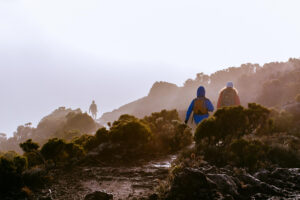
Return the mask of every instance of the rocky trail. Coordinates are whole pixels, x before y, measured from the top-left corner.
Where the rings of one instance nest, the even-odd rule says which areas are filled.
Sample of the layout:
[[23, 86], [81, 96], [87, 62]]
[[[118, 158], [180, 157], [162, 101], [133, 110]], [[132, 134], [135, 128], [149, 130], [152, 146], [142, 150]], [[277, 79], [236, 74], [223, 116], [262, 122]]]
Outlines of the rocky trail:
[[54, 170], [50, 172], [53, 179], [52, 183], [40, 190], [36, 194], [39, 199], [84, 199], [87, 194], [97, 191], [103, 191], [112, 194], [114, 199], [129, 199], [140, 198], [149, 196], [155, 187], [159, 185], [160, 181], [165, 179], [167, 177], [171, 162], [177, 157], [173, 155], [166, 158], [149, 162], [142, 165], [132, 166], [111, 167], [107, 166], [77, 166], [69, 170]]
[[[35, 199], [46, 200], [70, 199], [83, 200], [106, 199], [149, 199], [149, 196], [155, 192], [154, 190], [163, 181], [167, 178], [172, 161], [177, 157], [173, 155], [166, 158], [129, 166], [105, 166], [100, 164], [89, 166], [77, 166], [70, 169], [61, 169], [51, 170], [49, 175], [53, 178], [51, 183], [36, 191], [34, 191]], [[295, 200], [300, 199], [300, 168], [283, 168], [263, 169], [251, 174], [240, 168], [236, 168], [229, 166], [222, 168], [218, 168], [207, 163], [200, 167], [186, 167], [179, 173], [175, 177], [166, 196], [166, 199], [201, 199], [205, 200], [222, 199], [267, 199], [275, 200], [280, 199], [286, 199]]]

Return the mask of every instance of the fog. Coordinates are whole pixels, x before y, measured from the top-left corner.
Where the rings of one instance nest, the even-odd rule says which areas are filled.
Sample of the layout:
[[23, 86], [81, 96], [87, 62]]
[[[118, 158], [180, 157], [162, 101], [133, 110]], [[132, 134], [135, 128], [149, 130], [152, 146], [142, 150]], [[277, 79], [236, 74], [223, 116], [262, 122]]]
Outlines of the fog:
[[296, 1], [210, 1], [132, 1], [69, 1], [5, 0], [0, 2], [0, 113], [0, 131], [11, 135], [19, 125], [32, 121], [35, 126], [41, 118], [60, 106], [79, 108], [86, 112], [92, 100], [95, 100], [101, 113], [109, 111], [146, 95], [155, 81], [166, 81], [181, 85], [189, 78], [193, 78], [199, 72], [211, 73], [217, 70], [250, 62], [262, 64], [273, 61], [285, 61], [290, 57], [299, 57], [300, 14], [298, 10], [300, 3]]

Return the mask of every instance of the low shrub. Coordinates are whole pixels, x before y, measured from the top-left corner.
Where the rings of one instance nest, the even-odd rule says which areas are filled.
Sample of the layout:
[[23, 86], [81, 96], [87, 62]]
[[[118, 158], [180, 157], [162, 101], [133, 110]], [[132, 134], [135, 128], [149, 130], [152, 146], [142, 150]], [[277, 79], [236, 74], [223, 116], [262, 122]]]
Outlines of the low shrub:
[[40, 165], [44, 164], [44, 161], [39, 152], [26, 152], [22, 155], [27, 158], [28, 164], [28, 168], [30, 168]]
[[180, 122], [177, 110], [172, 110], [168, 111], [163, 109], [161, 112], [156, 112], [151, 114], [150, 116], [146, 116], [143, 121], [148, 124], [153, 134], [153, 141], [154, 149], [156, 149], [160, 152], [165, 153], [169, 153], [177, 151], [191, 144], [192, 142], [192, 136], [191, 129], [186, 125]]
[[[152, 134], [148, 125], [139, 120], [133, 116], [127, 115], [122, 115], [118, 120], [114, 122], [110, 130], [110, 136], [112, 143], [117, 143], [127, 148], [137, 148], [135, 147], [146, 145], [152, 138]], [[102, 134], [98, 133], [99, 137]]]
[[249, 104], [247, 109], [240, 106], [226, 107], [219, 109], [214, 113], [213, 117], [206, 119], [201, 122], [196, 129], [194, 138], [197, 144], [198, 143], [205, 138], [209, 144], [220, 144], [226, 145], [230, 144], [233, 139], [238, 139], [245, 135], [250, 134], [263, 134], [268, 133], [270, 129], [270, 125], [269, 118], [270, 112], [268, 109], [261, 106], [257, 104], [252, 103]]
[[23, 143], [20, 143], [19, 145], [24, 152], [30, 152], [38, 150], [39, 146], [39, 144], [32, 141], [32, 139], [29, 139]]
[[248, 141], [247, 141], [243, 139], [239, 139], [232, 142], [229, 147], [228, 152], [229, 156], [229, 160], [234, 166], [241, 167], [247, 167], [250, 169], [256, 169], [260, 167], [264, 164], [262, 163], [267, 161], [267, 157], [266, 152], [268, 151], [268, 147], [259, 141], [258, 140]]
[[89, 151], [91, 150], [99, 145], [96, 139], [96, 137], [92, 135], [85, 134], [83, 135], [82, 136], [73, 138], [72, 142], [75, 144], [79, 145], [79, 146], [83, 147], [84, 150]]
[[[252, 171], [268, 166], [275, 165], [282, 167], [300, 167], [300, 153], [298, 149], [293, 147], [290, 143], [295, 140], [290, 140], [288, 145], [280, 144], [278, 140], [262, 138], [262, 141], [255, 139], [244, 139], [242, 138], [233, 140], [229, 145], [210, 145], [206, 143], [202, 143], [197, 145], [196, 153], [203, 156], [204, 160], [219, 167], [222, 167], [228, 164], [232, 166], [246, 168]], [[299, 141], [297, 139], [298, 145]]]
[[282, 146], [278, 145], [275, 145], [271, 146], [267, 154], [268, 158], [271, 162], [276, 164], [282, 167], [295, 168], [299, 168], [300, 166], [300, 153], [295, 150]]
[[68, 143], [61, 139], [55, 138], [54, 139], [50, 139], [46, 144], [45, 143], [41, 149], [41, 153], [44, 157], [46, 160], [50, 160], [54, 161], [55, 164], [60, 163], [67, 163], [71, 161], [73, 159], [77, 159], [81, 158], [84, 154], [84, 151], [82, 147], [74, 143]]
[[0, 192], [7, 192], [8, 190], [17, 189], [21, 187], [23, 183], [22, 180], [22, 173], [27, 167], [27, 162], [26, 158], [18, 155], [14, 155], [12, 158], [10, 153], [9, 156], [3, 155], [0, 158]]
[[280, 112], [276, 110], [272, 110], [271, 115], [272, 116], [270, 116], [273, 123], [272, 124], [272, 132], [276, 133], [281, 132], [288, 132], [293, 128], [293, 124], [294, 118], [292, 114], [286, 111], [284, 111]]

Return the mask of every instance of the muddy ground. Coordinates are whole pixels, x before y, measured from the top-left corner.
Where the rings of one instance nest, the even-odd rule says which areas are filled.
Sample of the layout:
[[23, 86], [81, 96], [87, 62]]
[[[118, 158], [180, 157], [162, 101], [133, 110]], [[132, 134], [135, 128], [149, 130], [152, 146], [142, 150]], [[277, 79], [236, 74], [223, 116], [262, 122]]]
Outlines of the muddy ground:
[[155, 188], [160, 184], [160, 182], [166, 179], [171, 162], [177, 157], [173, 155], [165, 158], [156, 160], [142, 164], [127, 166], [113, 166], [115, 167], [104, 166], [100, 164], [92, 166], [76, 166], [70, 169], [58, 170], [51, 170], [50, 175], [53, 179], [50, 184], [35, 192], [35, 197], [38, 199], [42, 197], [50, 197], [53, 199], [83, 199], [88, 194], [95, 191], [104, 191], [113, 194], [114, 199], [131, 199], [145, 197], [152, 193]]

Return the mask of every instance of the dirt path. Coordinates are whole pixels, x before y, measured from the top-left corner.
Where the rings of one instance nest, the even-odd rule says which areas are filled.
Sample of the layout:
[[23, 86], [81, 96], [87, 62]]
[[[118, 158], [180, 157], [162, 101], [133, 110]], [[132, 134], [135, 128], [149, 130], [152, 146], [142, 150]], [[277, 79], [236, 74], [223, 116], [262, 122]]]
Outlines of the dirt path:
[[39, 196], [50, 196], [54, 199], [84, 199], [86, 194], [96, 191], [105, 191], [114, 195], [114, 199], [131, 199], [135, 197], [137, 198], [145, 196], [152, 192], [155, 187], [159, 185], [160, 181], [166, 178], [172, 161], [177, 157], [175, 156], [168, 156], [167, 158], [149, 162], [141, 166], [125, 167], [105, 167], [101, 166], [85, 167], [76, 167], [71, 170], [67, 171], [58, 170], [51, 172], [51, 176], [53, 176], [54, 180], [52, 184], [46, 188], [38, 192]]

